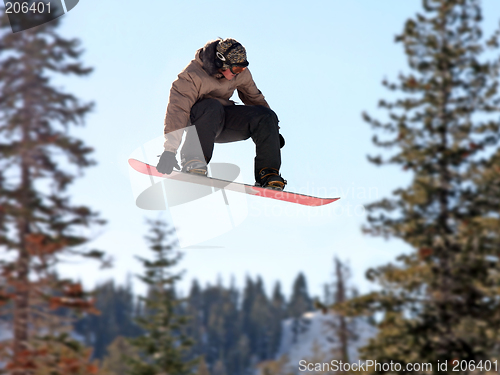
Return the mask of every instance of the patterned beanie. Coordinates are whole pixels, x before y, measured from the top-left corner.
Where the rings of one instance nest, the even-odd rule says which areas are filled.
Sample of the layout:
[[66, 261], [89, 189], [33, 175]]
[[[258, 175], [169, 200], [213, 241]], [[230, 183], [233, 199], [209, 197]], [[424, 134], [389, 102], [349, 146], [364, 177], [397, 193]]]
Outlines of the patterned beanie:
[[[246, 66], [249, 64], [247, 60], [246, 51], [243, 45], [234, 39], [228, 38], [219, 41], [216, 51], [217, 51], [217, 58], [222, 61], [222, 68], [226, 69], [230, 67], [230, 65], [239, 65]], [[220, 56], [221, 56], [227, 60], [225, 62]]]

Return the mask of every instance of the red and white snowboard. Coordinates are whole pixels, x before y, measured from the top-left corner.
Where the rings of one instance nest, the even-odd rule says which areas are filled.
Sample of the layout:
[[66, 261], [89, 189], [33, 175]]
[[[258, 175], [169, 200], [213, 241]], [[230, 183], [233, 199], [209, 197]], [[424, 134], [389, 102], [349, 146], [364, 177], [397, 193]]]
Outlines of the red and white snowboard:
[[228, 181], [215, 178], [207, 177], [175, 171], [168, 175], [159, 173], [156, 169], [156, 167], [135, 159], [128, 159], [129, 164], [134, 170], [147, 175], [192, 183], [200, 185], [209, 186], [219, 189], [224, 189], [244, 193], [251, 195], [269, 198], [309, 206], [322, 206], [334, 202], [341, 198], [321, 198], [300, 194], [284, 191], [269, 189], [241, 183]]

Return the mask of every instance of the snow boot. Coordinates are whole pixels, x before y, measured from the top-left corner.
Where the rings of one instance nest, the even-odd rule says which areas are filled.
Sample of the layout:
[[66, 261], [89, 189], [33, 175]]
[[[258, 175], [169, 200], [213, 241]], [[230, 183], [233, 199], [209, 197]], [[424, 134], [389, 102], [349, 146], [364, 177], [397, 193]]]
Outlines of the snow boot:
[[182, 164], [183, 166], [181, 172], [188, 173], [196, 174], [198, 175], [207, 176], [207, 166], [206, 162], [201, 161], [198, 159], [193, 159], [185, 163], [184, 160]]
[[262, 168], [258, 174], [258, 177], [255, 186], [273, 189], [282, 191], [287, 183], [287, 181], [282, 178], [277, 169], [271, 168]]

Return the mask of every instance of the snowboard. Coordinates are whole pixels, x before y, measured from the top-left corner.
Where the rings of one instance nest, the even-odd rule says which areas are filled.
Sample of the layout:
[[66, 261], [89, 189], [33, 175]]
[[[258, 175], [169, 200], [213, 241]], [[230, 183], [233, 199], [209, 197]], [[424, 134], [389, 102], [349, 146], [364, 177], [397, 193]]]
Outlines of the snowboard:
[[138, 172], [147, 175], [197, 184], [199, 185], [210, 186], [217, 189], [224, 189], [244, 193], [249, 195], [269, 198], [307, 206], [322, 206], [336, 201], [341, 198], [321, 198], [302, 194], [259, 187], [232, 181], [228, 181], [215, 178], [174, 171], [169, 175], [158, 172], [155, 166], [143, 162], [135, 159], [129, 159], [128, 162], [131, 167]]

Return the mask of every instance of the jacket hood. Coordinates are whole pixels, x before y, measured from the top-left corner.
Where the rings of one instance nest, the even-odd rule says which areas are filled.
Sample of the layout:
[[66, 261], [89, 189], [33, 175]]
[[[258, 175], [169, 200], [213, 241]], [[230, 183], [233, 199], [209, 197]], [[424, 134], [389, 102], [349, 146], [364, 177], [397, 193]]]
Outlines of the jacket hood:
[[220, 38], [209, 42], [202, 48], [197, 51], [195, 59], [200, 62], [203, 68], [209, 75], [217, 77], [223, 76], [218, 70], [215, 64], [215, 60], [216, 48], [218, 44], [221, 39]]

